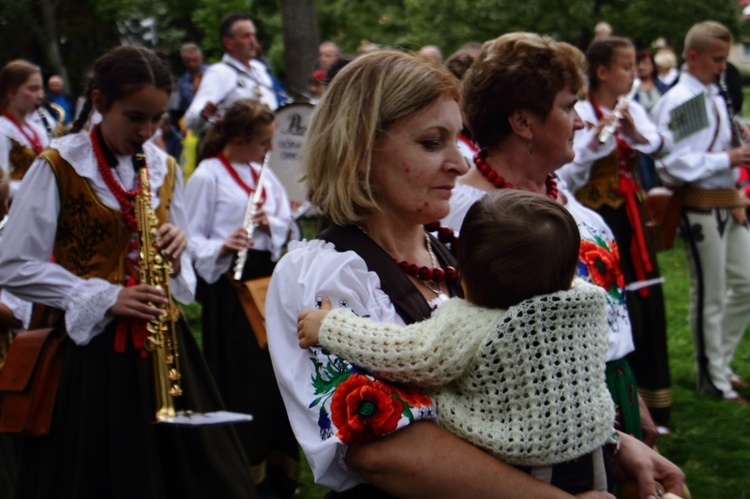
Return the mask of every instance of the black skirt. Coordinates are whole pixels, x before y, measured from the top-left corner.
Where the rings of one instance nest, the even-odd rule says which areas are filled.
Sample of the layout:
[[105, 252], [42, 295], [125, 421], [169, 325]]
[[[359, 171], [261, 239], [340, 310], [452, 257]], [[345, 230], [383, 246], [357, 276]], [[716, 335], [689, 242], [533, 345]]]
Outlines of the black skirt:
[[[671, 408], [671, 383], [668, 359], [665, 311], [662, 284], [648, 286], [648, 296], [644, 297], [637, 291], [626, 291], [626, 301], [632, 328], [635, 351], [628, 355], [627, 359], [638, 383], [638, 389], [656, 424], [667, 425]], [[634, 235], [624, 205], [616, 210], [606, 206], [597, 211], [613, 231], [620, 253], [620, 263], [626, 285], [637, 280], [631, 252], [631, 241]], [[660, 278], [657, 259], [653, 244], [644, 228], [650, 260], [654, 269], [646, 275], [646, 279]], [[641, 209], [641, 221], [646, 219]]]
[[[268, 350], [260, 348], [232, 283], [225, 274], [216, 283], [206, 286], [202, 311], [202, 338], [204, 355], [228, 410], [253, 414], [253, 424], [237, 426], [237, 432], [249, 461], [259, 493], [279, 497], [292, 497], [299, 481], [299, 452], [275, 378]], [[249, 250], [242, 280], [247, 280], [271, 275], [275, 266], [268, 251]]]
[[[151, 361], [133, 348], [129, 340], [124, 353], [114, 352], [114, 334], [115, 322], [85, 346], [77, 346], [68, 338], [50, 434], [42, 437], [23, 439], [15, 498], [68, 498], [72, 499], [105, 498], [255, 498], [256, 494], [243, 452], [232, 426], [180, 427], [154, 423], [155, 406]], [[184, 321], [179, 320], [177, 330], [184, 395], [175, 399], [176, 408], [204, 412], [223, 409], [223, 405], [198, 348]]]

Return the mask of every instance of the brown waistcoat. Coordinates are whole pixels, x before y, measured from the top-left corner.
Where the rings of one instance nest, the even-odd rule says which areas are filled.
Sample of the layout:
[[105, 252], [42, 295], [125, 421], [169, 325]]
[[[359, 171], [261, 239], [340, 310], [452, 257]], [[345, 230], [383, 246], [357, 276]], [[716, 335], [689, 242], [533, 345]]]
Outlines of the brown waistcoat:
[[[71, 165], [62, 158], [57, 150], [47, 149], [41, 155], [51, 165], [57, 181], [60, 203], [60, 210], [54, 246], [54, 253], [55, 262], [80, 277], [87, 278], [97, 277], [119, 285], [125, 285], [125, 262], [132, 231], [121, 222], [121, 212], [103, 204], [87, 180], [77, 174]], [[160, 225], [167, 221], [173, 192], [175, 176], [175, 162], [170, 158], [168, 162], [168, 172], [164, 182], [159, 191], [160, 206], [155, 210]]]

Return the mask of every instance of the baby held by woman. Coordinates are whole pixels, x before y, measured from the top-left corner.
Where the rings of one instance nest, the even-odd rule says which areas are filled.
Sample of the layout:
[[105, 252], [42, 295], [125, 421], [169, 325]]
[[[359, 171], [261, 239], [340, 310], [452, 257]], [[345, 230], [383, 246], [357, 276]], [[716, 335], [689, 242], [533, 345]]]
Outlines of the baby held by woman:
[[[618, 434], [613, 431], [614, 405], [605, 385], [604, 370], [608, 335], [604, 291], [575, 278], [581, 236], [574, 220], [561, 205], [537, 194], [512, 189], [491, 192], [471, 207], [461, 227], [457, 248], [458, 267], [466, 299], [453, 298], [441, 305], [428, 320], [407, 326], [374, 322], [343, 309], [306, 311], [300, 315], [298, 329], [300, 348], [316, 345], [349, 360], [360, 369], [386, 380], [424, 387], [436, 401], [440, 423], [452, 432], [497, 457], [573, 494], [608, 488], [609, 455], [617, 450]], [[366, 410], [366, 399], [353, 410]]]

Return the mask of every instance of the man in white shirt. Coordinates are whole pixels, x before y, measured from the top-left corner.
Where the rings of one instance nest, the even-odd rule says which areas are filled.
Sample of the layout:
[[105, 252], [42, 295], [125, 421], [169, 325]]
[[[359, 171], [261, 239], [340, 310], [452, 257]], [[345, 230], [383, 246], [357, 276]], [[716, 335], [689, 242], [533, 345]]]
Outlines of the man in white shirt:
[[343, 57], [343, 52], [340, 46], [331, 40], [322, 42], [319, 46], [319, 56], [318, 61], [319, 69], [327, 72], [333, 62]]
[[224, 109], [237, 100], [243, 98], [256, 98], [274, 110], [278, 107], [278, 101], [271, 77], [265, 65], [256, 59], [258, 48], [255, 26], [248, 16], [241, 14], [230, 14], [223, 19], [220, 25], [220, 35], [225, 52], [221, 62], [211, 65], [204, 74], [194, 98], [185, 115], [186, 126], [200, 134], [205, 131], [211, 118], [222, 115]]
[[734, 187], [737, 165], [750, 163], [750, 147], [734, 147], [732, 128], [725, 101], [719, 96], [718, 79], [725, 68], [731, 42], [731, 34], [725, 26], [713, 21], [706, 21], [694, 25], [686, 36], [684, 53], [686, 68], [675, 87], [665, 94], [652, 111], [654, 121], [665, 133], [668, 128], [674, 137], [673, 151], [657, 163], [657, 170], [666, 186], [681, 189], [680, 196], [683, 202], [682, 218], [691, 284], [691, 323], [696, 353], [698, 390], [742, 403], [746, 402], [734, 388], [747, 385], [731, 370], [730, 364], [736, 348], [750, 319], [750, 260], [746, 257], [750, 249], [750, 231], [744, 216], [744, 199]]

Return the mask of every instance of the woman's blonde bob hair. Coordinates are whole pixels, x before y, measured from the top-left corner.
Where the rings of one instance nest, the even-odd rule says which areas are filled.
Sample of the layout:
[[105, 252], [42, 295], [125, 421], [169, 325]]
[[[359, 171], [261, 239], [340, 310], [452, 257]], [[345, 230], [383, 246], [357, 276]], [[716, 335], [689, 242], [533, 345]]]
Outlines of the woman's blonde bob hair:
[[370, 182], [372, 157], [377, 141], [394, 123], [427, 107], [443, 95], [459, 101], [459, 83], [448, 71], [412, 55], [395, 51], [378, 51], [357, 58], [342, 69], [330, 83], [312, 119], [303, 154], [303, 170], [310, 201], [336, 224], [343, 225], [359, 222], [363, 216], [378, 209], [378, 203]]

